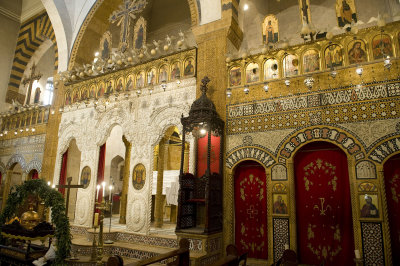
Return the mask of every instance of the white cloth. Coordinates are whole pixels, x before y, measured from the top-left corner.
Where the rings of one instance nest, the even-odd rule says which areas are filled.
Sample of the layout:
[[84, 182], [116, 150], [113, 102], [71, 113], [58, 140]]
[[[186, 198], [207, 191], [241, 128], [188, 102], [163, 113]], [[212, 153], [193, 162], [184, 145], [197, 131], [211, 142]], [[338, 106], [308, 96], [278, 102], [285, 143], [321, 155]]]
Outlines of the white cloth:
[[178, 201], [179, 183], [177, 182], [171, 182], [171, 186], [168, 190], [168, 193], [166, 195], [167, 204], [174, 205], [178, 205]]
[[44, 256], [32, 262], [32, 264], [37, 265], [35, 266], [40, 266], [44, 265], [50, 260], [54, 260], [56, 256], [56, 249], [54, 245], [52, 244], [51, 244], [49, 249]]

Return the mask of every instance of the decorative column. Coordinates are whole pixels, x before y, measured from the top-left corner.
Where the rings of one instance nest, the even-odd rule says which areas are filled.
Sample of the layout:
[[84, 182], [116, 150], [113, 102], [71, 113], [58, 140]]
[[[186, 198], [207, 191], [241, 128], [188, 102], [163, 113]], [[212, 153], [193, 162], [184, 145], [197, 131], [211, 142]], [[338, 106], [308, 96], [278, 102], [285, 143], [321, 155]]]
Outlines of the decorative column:
[[184, 158], [183, 169], [185, 170], [182, 172], [186, 173], [189, 172], [189, 143], [185, 143]]
[[123, 183], [121, 195], [121, 199], [120, 218], [119, 223], [122, 224], [126, 224], [126, 215], [127, 197], [129, 185], [130, 164], [131, 154], [132, 145], [123, 135], [122, 139], [125, 145], [126, 150], [125, 151], [125, 161], [123, 177]]
[[2, 202], [1, 211], [4, 210], [10, 189], [11, 178], [13, 170], [8, 169], [6, 172], [6, 174], [4, 178], [3, 176], [4, 188], [2, 198], [3, 199]]
[[155, 220], [155, 226], [161, 228], [163, 224], [163, 201], [164, 201], [162, 196], [163, 182], [164, 163], [165, 151], [165, 140], [164, 138], [160, 140], [159, 145], [159, 152], [157, 170], [157, 187], [155, 199], [155, 214], [154, 212]]

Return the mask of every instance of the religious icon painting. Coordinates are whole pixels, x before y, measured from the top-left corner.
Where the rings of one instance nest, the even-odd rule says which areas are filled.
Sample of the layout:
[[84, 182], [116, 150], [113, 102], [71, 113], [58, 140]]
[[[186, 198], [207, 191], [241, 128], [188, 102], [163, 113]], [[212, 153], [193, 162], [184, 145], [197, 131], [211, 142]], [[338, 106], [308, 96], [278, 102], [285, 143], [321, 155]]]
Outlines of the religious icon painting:
[[286, 77], [298, 75], [299, 71], [298, 72], [299, 62], [298, 57], [295, 55], [289, 54], [285, 56], [283, 60], [283, 64], [284, 76]]
[[286, 194], [282, 194], [274, 193], [273, 196], [273, 214], [283, 215], [287, 215], [288, 213], [288, 195]]
[[367, 60], [367, 51], [365, 42], [359, 39], [358, 39], [351, 41], [348, 45], [348, 53], [349, 63], [352, 64], [356, 64], [364, 62], [368, 61]]
[[375, 36], [372, 41], [372, 48], [374, 60], [378, 59], [385, 58], [388, 56], [392, 57], [393, 56], [393, 52], [392, 41], [390, 36], [386, 34], [381, 34]]
[[73, 98], [72, 102], [74, 103], [78, 102], [80, 98], [79, 93], [79, 92], [78, 88], [74, 88], [73, 93]]
[[133, 74], [129, 74], [126, 79], [126, 84], [125, 88], [127, 88], [124, 90], [129, 91], [134, 89], [134, 83], [135, 79]]
[[89, 93], [89, 98], [94, 99], [92, 98], [96, 98], [96, 86], [95, 84], [91, 84], [90, 86]]
[[65, 105], [70, 105], [71, 103], [71, 95], [70, 91], [67, 91], [65, 94]]
[[239, 66], [235, 66], [230, 69], [229, 76], [229, 82], [230, 86], [236, 86], [241, 85], [241, 68]]
[[147, 83], [149, 86], [154, 85], [155, 85], [156, 81], [156, 70], [157, 69], [153, 68], [147, 72]]
[[247, 83], [258, 82], [260, 77], [259, 69], [259, 65], [256, 63], [249, 63], [246, 68], [246, 81]]
[[106, 89], [106, 86], [104, 81], [100, 81], [98, 86], [97, 97], [98, 98], [103, 97], [105, 93]]
[[144, 87], [145, 81], [145, 73], [146, 72], [142, 71], [136, 76], [136, 86], [137, 88], [141, 88]]
[[326, 48], [324, 53], [325, 61], [326, 68], [328, 69], [336, 67], [343, 66], [343, 56], [342, 49], [339, 45], [335, 44], [331, 44], [333, 45], [330, 45]]
[[355, 5], [354, 0], [336, 0], [336, 14], [338, 22], [338, 27], [343, 27], [348, 24], [350, 28], [352, 21], [357, 22], [357, 18]]
[[124, 79], [121, 75], [117, 80], [117, 81], [115, 89], [116, 92], [122, 92], [124, 88]]
[[267, 15], [264, 19], [262, 26], [263, 42], [268, 45], [271, 46], [279, 41], [279, 36], [278, 21], [275, 15]]
[[181, 75], [180, 72], [181, 72], [180, 69], [180, 62], [177, 61], [172, 64], [171, 73], [171, 80], [179, 79]]
[[112, 46], [112, 36], [110, 31], [106, 31], [103, 35], [101, 39], [100, 44], [99, 50], [100, 52], [99, 56], [104, 60], [108, 60], [110, 57]]
[[146, 24], [147, 24], [146, 20], [142, 17], [140, 17], [137, 21], [134, 27], [134, 40], [133, 38], [134, 48], [137, 49], [141, 49], [146, 42]]
[[265, 61], [264, 66], [264, 80], [275, 79], [279, 77], [279, 73], [278, 62], [276, 59], [269, 59]]
[[145, 167], [144, 165], [139, 163], [134, 167], [132, 177], [132, 181], [133, 187], [137, 190], [139, 190], [143, 188], [145, 184], [146, 178], [146, 172]]
[[159, 70], [158, 82], [160, 83], [162, 82], [166, 82], [168, 77], [168, 69], [167, 65], [162, 65]]
[[111, 79], [107, 81], [106, 84], [105, 95], [107, 95], [107, 96], [113, 93], [115, 85], [115, 81], [112, 79]]
[[185, 60], [184, 65], [184, 75], [185, 77], [189, 76], [193, 76], [194, 74], [194, 69], [195, 71], [194, 64], [194, 60], [193, 58], [189, 58]]
[[91, 179], [91, 168], [88, 166], [86, 166], [82, 169], [81, 176], [80, 184], [84, 186], [83, 188], [85, 189], [89, 186]]
[[88, 99], [89, 97], [89, 91], [85, 85], [81, 90], [81, 100], [83, 101]]
[[361, 194], [359, 195], [360, 209], [360, 218], [379, 218], [380, 214], [378, 202], [378, 195], [376, 194]]
[[314, 49], [310, 49], [303, 54], [303, 71], [304, 73], [308, 73], [318, 71], [320, 70], [319, 53], [318, 51]]
[[303, 25], [310, 25], [311, 21], [310, 1], [311, 0], [300, 0], [299, 3], [300, 13], [300, 17]]

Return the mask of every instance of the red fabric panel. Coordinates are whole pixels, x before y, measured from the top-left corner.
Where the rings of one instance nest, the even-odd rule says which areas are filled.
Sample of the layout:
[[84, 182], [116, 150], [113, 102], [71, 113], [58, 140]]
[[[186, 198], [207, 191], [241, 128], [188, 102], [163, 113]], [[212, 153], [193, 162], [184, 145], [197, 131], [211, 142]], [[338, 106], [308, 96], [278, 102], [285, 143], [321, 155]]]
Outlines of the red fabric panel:
[[[106, 147], [106, 143], [100, 147], [99, 159], [98, 168], [97, 180], [97, 184], [101, 186], [101, 183], [104, 181], [104, 175], [105, 163]], [[101, 187], [99, 193], [99, 202], [101, 202], [101, 199], [103, 194], [102, 187]]]
[[[65, 153], [62, 156], [62, 165], [60, 174], [59, 185], [65, 185], [66, 183], [66, 174], [67, 170], [68, 152], [68, 148]], [[58, 191], [64, 195], [65, 193], [65, 188], [59, 188]]]
[[295, 157], [296, 193], [297, 228], [298, 238], [298, 247], [300, 263], [306, 264], [319, 265], [325, 260], [325, 265], [354, 265], [354, 244], [352, 222], [351, 202], [347, 160], [346, 155], [336, 146], [326, 143], [317, 143], [306, 145]]
[[238, 166], [235, 172], [235, 243], [240, 254], [247, 252], [250, 258], [264, 259], [268, 259], [268, 244], [267, 221], [266, 177], [264, 166], [251, 162], [244, 162]]
[[[200, 177], [204, 175], [206, 171], [207, 167], [207, 151], [208, 133], [203, 137], [199, 139], [198, 140], [197, 165], [197, 176]], [[210, 163], [211, 173], [219, 173], [219, 166], [220, 144], [220, 137], [218, 137], [211, 135], [211, 144]]]
[[32, 180], [37, 179], [39, 179], [38, 173], [36, 169], [32, 170], [34, 171], [32, 175]]
[[389, 218], [389, 223], [391, 239], [392, 259], [393, 265], [400, 265], [400, 246], [400, 186], [400, 155], [396, 155], [385, 163], [384, 168], [385, 180], [385, 184], [387, 203]]

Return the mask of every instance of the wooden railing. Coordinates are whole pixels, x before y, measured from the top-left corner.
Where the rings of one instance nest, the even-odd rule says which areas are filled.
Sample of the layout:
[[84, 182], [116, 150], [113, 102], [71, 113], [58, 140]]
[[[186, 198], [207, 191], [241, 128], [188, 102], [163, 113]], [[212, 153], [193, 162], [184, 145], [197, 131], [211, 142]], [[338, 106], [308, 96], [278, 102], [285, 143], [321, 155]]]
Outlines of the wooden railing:
[[212, 266], [236, 266], [240, 265], [242, 266], [246, 266], [247, 260], [247, 253], [243, 253], [242, 255], [238, 256], [238, 251], [236, 246], [232, 244], [231, 244], [227, 246], [226, 251], [227, 255], [219, 260], [212, 264]]
[[[127, 266], [141, 266], [148, 265], [167, 261], [166, 265], [187, 266], [190, 264], [189, 249], [189, 241], [184, 238], [179, 241], [179, 249], [175, 250], [150, 258], [134, 263], [129, 264], [125, 264]], [[108, 259], [107, 266], [120, 266], [124, 265], [121, 257], [117, 256], [113, 256]]]
[[49, 118], [50, 110], [50, 106], [36, 106], [34, 107], [30, 107], [23, 110], [24, 111], [20, 110], [13, 113], [2, 114], [0, 118], [1, 122], [0, 123], [0, 133], [6, 135], [15, 131], [20, 132], [28, 130], [32, 130], [35, 126], [47, 123]]

